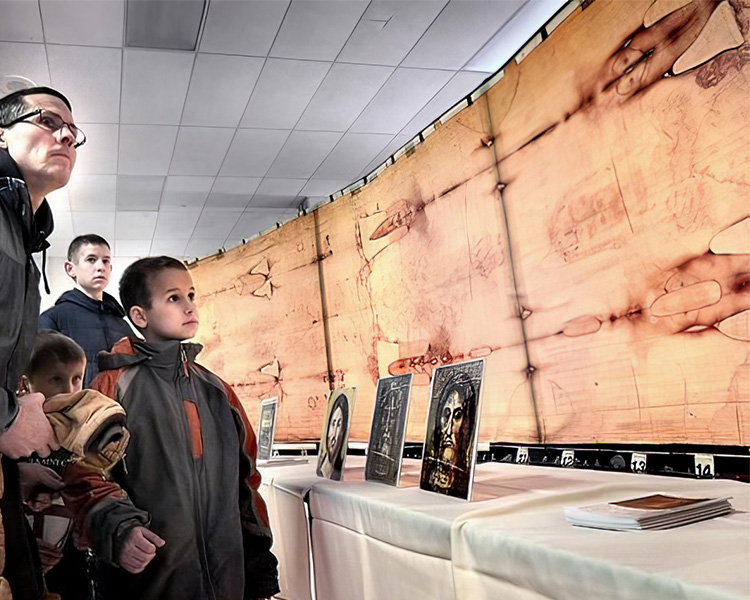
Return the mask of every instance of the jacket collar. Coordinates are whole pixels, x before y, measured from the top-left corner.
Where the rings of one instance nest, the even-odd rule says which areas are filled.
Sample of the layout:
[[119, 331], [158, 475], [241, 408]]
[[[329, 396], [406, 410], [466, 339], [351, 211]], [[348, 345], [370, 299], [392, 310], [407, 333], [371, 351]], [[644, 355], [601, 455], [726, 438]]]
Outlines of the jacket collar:
[[114, 297], [105, 292], [103, 293], [102, 302], [91, 298], [77, 287], [62, 294], [54, 304], [59, 305], [68, 302], [82, 307], [92, 312], [98, 313], [102, 311], [119, 317], [125, 317], [124, 310]]
[[0, 149], [0, 177], [9, 179], [7, 186], [15, 189], [17, 193], [0, 195], [0, 199], [7, 203], [12, 210], [19, 218], [23, 226], [23, 237], [25, 246], [28, 253], [40, 252], [48, 248], [49, 244], [46, 240], [53, 231], [54, 225], [51, 209], [45, 198], [34, 214], [25, 181], [16, 163], [5, 149]]
[[112, 351], [107, 353], [101, 352], [98, 356], [98, 363], [100, 370], [115, 369], [147, 362], [151, 366], [157, 368], [170, 368], [178, 366], [182, 363], [183, 355], [189, 364], [194, 362], [195, 358], [203, 348], [201, 344], [187, 342], [171, 341], [156, 343], [149, 343], [143, 340], [136, 340], [129, 338], [124, 338], [113, 346]]

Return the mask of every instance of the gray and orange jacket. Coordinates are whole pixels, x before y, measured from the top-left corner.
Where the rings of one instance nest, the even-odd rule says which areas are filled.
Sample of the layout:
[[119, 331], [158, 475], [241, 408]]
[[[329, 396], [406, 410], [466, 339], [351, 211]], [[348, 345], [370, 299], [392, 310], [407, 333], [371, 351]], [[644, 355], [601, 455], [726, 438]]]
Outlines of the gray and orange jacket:
[[[64, 476], [67, 486], [63, 493], [65, 503], [74, 512], [78, 544], [89, 545], [103, 562], [100, 583], [105, 598], [156, 600], [228, 600], [266, 598], [278, 592], [277, 562], [270, 550], [272, 541], [265, 504], [257, 491], [261, 480], [255, 464], [257, 447], [255, 435], [236, 395], [226, 383], [194, 361], [202, 346], [172, 342], [153, 344], [124, 338], [114, 345], [112, 353], [100, 355], [100, 373], [91, 386], [119, 402], [127, 412], [127, 427], [131, 435], [126, 455], [106, 477], [83, 461], [69, 465]], [[115, 566], [122, 545], [133, 526], [146, 526], [167, 541], [141, 574], [133, 575]]]

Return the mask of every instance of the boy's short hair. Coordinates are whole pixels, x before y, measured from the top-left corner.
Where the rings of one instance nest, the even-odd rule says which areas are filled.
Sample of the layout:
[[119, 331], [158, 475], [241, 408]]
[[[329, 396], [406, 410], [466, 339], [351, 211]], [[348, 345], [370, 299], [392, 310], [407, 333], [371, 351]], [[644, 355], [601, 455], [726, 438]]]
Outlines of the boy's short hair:
[[77, 254], [81, 247], [88, 244], [93, 245], [103, 245], [112, 250], [106, 239], [96, 234], [88, 234], [80, 235], [73, 239], [68, 248], [67, 259], [70, 262], [75, 262], [77, 259]]
[[86, 357], [84, 351], [74, 340], [59, 332], [52, 330], [41, 330], [37, 334], [29, 363], [25, 371], [26, 377], [33, 379], [34, 375], [52, 362], [56, 361], [67, 364], [85, 361]]
[[120, 280], [119, 287], [120, 300], [128, 317], [132, 306], [139, 306], [145, 309], [151, 309], [152, 296], [150, 286], [151, 280], [162, 271], [169, 269], [188, 270], [183, 262], [170, 256], [145, 257], [136, 261], [126, 268]]
[[13, 92], [0, 99], [0, 127], [4, 126], [8, 123], [18, 118], [28, 111], [29, 106], [25, 97], [31, 95], [50, 95], [59, 98], [72, 111], [71, 105], [67, 98], [57, 90], [43, 86], [35, 86], [37, 87], [26, 88]]

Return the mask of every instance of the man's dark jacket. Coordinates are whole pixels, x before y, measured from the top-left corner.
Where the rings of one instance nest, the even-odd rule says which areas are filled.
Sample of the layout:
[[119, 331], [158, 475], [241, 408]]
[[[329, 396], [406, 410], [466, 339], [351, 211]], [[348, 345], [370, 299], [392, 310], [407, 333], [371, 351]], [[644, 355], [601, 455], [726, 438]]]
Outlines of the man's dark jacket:
[[[278, 592], [276, 560], [270, 551], [272, 541], [265, 504], [258, 493], [260, 477], [255, 464], [257, 448], [255, 435], [237, 397], [229, 385], [193, 360], [201, 346], [170, 341], [156, 344], [124, 339], [115, 345], [111, 354], [100, 354], [100, 373], [91, 386], [120, 403], [127, 413], [127, 428], [132, 433], [125, 458], [114, 467], [108, 480], [81, 462], [69, 466], [64, 476], [67, 486], [62, 492], [67, 506], [74, 511], [79, 546], [85, 540], [104, 563], [100, 571], [100, 582], [105, 598], [119, 600], [237, 600], [269, 597]], [[146, 526], [166, 541], [142, 573], [134, 576], [115, 566], [123, 543], [134, 526]]]
[[115, 298], [105, 292], [102, 301], [94, 300], [77, 288], [63, 293], [56, 302], [55, 306], [43, 312], [39, 319], [39, 329], [50, 329], [62, 333], [75, 340], [85, 351], [87, 362], [84, 386], [88, 386], [98, 372], [97, 354], [101, 351], [109, 351], [116, 342], [123, 337], [134, 337], [133, 332], [124, 319], [125, 312]]
[[[32, 253], [45, 250], [49, 245], [46, 239], [53, 230], [52, 214], [45, 199], [34, 213], [26, 185], [16, 164], [4, 149], [0, 149], [0, 432], [5, 431], [17, 417], [18, 407], [15, 392], [18, 381], [29, 359], [37, 328], [40, 302], [39, 285], [40, 273], [32, 258]], [[3, 459], [5, 490], [1, 505], [5, 534], [6, 557], [5, 574], [11, 585], [15, 600], [36, 599], [41, 597], [41, 574], [37, 548], [22, 512], [17, 469], [14, 462]]]

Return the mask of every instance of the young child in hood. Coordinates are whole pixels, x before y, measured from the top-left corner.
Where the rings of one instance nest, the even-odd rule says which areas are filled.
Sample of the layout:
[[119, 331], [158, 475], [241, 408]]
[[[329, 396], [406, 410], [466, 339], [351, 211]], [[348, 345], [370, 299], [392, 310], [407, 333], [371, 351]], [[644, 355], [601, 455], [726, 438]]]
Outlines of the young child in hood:
[[84, 386], [88, 386], [98, 372], [97, 356], [100, 351], [109, 350], [122, 337], [135, 335], [125, 320], [125, 312], [116, 299], [104, 291], [110, 280], [112, 267], [110, 246], [104, 238], [96, 234], [86, 234], [77, 237], [70, 243], [65, 264], [65, 272], [75, 283], [75, 288], [63, 293], [53, 307], [41, 313], [38, 326], [40, 330], [48, 329], [61, 332], [76, 341], [85, 351], [87, 363]]
[[109, 355], [100, 356], [100, 373], [92, 386], [119, 402], [125, 410], [131, 438], [126, 457], [105, 477], [82, 461], [66, 469], [64, 497], [76, 514], [76, 528], [101, 561], [100, 582], [103, 598], [153, 600], [245, 600], [270, 597], [278, 592], [276, 559], [270, 551], [272, 541], [265, 504], [257, 492], [261, 480], [255, 464], [256, 438], [237, 397], [227, 383], [194, 361], [202, 346], [183, 342], [193, 337], [199, 328], [193, 280], [183, 263], [168, 256], [144, 258], [128, 266], [120, 281], [120, 297], [130, 320], [146, 340], [121, 339]]

